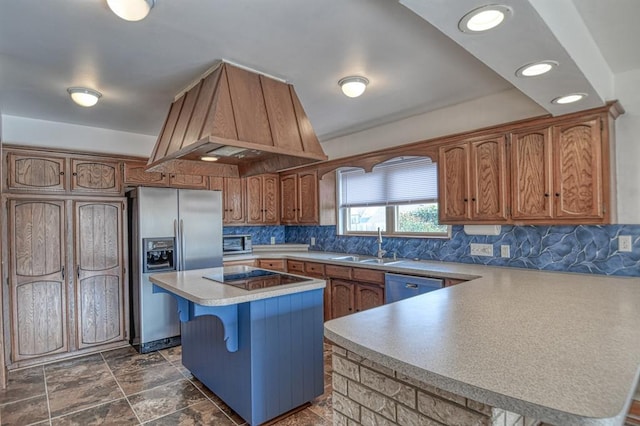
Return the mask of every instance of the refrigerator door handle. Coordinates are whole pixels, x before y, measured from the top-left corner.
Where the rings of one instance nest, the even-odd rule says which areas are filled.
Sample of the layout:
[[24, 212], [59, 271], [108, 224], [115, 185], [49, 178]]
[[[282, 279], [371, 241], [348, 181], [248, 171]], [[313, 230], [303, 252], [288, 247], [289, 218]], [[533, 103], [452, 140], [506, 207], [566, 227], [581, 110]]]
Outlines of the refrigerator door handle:
[[184, 232], [184, 223], [182, 219], [180, 219], [180, 224], [181, 246], [181, 264], [182, 262], [181, 270], [185, 270], [186, 268], [185, 257], [186, 257], [185, 253], [186, 253], [186, 240]]
[[179, 233], [178, 224], [178, 223], [177, 219], [174, 219], [174, 235], [175, 241], [176, 259], [177, 263], [176, 268], [176, 270], [181, 270], [181, 261], [182, 257], [181, 248], [181, 243], [180, 245], [181, 237]]

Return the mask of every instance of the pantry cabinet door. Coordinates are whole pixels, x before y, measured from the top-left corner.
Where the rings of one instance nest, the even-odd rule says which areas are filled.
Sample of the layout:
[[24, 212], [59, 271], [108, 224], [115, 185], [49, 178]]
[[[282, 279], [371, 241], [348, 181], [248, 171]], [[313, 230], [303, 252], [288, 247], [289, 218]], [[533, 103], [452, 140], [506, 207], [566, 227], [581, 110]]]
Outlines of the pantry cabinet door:
[[65, 262], [65, 205], [63, 201], [9, 200], [9, 283], [11, 296], [12, 362], [68, 351], [66, 314], [67, 312]]
[[75, 202], [75, 213], [77, 294], [76, 293], [78, 347], [81, 348], [124, 339], [124, 304], [122, 226], [122, 202]]

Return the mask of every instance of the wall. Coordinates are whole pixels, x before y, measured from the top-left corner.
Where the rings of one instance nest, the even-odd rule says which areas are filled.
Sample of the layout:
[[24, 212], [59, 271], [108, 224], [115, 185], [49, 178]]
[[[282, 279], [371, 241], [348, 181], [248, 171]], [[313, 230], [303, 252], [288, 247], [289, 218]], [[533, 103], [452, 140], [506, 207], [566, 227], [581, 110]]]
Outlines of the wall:
[[155, 144], [156, 137], [152, 136], [92, 127], [6, 115], [2, 115], [2, 143], [18, 144], [28, 146], [32, 146], [85, 151], [100, 153], [149, 157]]
[[[391, 256], [395, 251], [400, 258], [432, 260], [527, 268], [543, 270], [562, 271], [627, 276], [640, 276], [640, 225], [581, 226], [503, 226], [499, 236], [469, 236], [464, 233], [462, 226], [453, 226], [452, 239], [404, 238], [383, 238], [383, 249], [387, 251], [387, 256]], [[376, 237], [349, 237], [336, 235], [336, 226], [286, 226], [286, 243], [309, 243], [311, 237], [316, 237], [316, 245], [309, 248], [313, 250], [366, 255], [375, 255], [377, 248]], [[494, 252], [499, 256], [501, 245], [510, 245], [511, 258], [473, 256], [469, 254], [469, 243], [485, 243], [494, 245]], [[632, 235], [633, 251], [628, 253], [617, 252], [617, 235]]]

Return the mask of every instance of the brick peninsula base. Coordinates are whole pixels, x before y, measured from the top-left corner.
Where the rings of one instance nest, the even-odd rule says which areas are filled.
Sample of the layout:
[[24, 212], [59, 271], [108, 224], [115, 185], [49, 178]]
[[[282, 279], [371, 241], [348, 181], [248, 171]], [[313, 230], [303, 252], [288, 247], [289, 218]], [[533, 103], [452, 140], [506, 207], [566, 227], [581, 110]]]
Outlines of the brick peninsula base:
[[421, 382], [334, 345], [332, 361], [333, 373], [333, 422], [335, 426], [370, 425], [429, 426], [450, 425], [469, 426], [476, 425], [507, 426], [525, 426], [544, 425], [539, 421], [468, 399]]

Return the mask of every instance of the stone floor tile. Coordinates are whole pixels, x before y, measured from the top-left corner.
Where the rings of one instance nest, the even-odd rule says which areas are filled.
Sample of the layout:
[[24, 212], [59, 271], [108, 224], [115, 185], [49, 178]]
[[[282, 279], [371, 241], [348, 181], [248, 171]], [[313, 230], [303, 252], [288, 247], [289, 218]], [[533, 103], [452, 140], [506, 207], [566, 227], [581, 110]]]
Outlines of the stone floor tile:
[[184, 377], [177, 368], [170, 364], [166, 363], [157, 365], [149, 368], [129, 371], [127, 370], [115, 370], [114, 375], [119, 385], [127, 396], [132, 394], [141, 392], [170, 382], [174, 382]]
[[185, 379], [163, 385], [128, 397], [131, 405], [135, 412], [142, 422], [144, 422], [155, 419], [202, 401], [206, 399], [204, 395], [192, 383]]
[[57, 384], [56, 387], [48, 388], [49, 404], [52, 418], [59, 416], [123, 398], [124, 395], [113, 377], [109, 374], [101, 373], [99, 377], [94, 382], [81, 380], [77, 382], [71, 380]]
[[31, 424], [43, 421], [49, 419], [49, 415], [46, 395], [41, 395], [33, 398], [23, 400], [16, 402], [5, 404], [0, 407], [0, 417], [2, 426], [23, 425]]
[[332, 422], [320, 416], [315, 413], [309, 408], [305, 408], [305, 409], [291, 415], [273, 424], [273, 426], [330, 426]]
[[181, 346], [177, 346], [175, 347], [164, 349], [159, 351], [162, 356], [169, 361], [173, 363], [181, 363], [182, 357], [182, 348]]
[[9, 372], [7, 378], [7, 385], [6, 389], [0, 389], [0, 404], [18, 401], [23, 399], [45, 394], [45, 384], [43, 366], [38, 366], [16, 371]]
[[99, 383], [112, 380], [111, 373], [109, 369], [99, 353], [97, 354], [71, 360], [45, 365], [44, 369], [47, 382], [47, 388], [50, 393], [55, 391], [72, 387], [77, 387], [98, 382]]
[[177, 425], [184, 426], [197, 426], [204, 425], [227, 426], [235, 426], [236, 424], [232, 421], [210, 401], [207, 400], [162, 417], [145, 424], [151, 426], [173, 426]]
[[162, 364], [169, 363], [159, 352], [153, 352], [145, 354], [140, 354], [132, 347], [128, 347], [105, 352], [101, 353], [109, 367], [114, 372], [126, 373], [141, 369], [144, 369]]
[[77, 412], [57, 418], [52, 419], [51, 426], [78, 426], [111, 425], [137, 425], [140, 423], [125, 398]]

